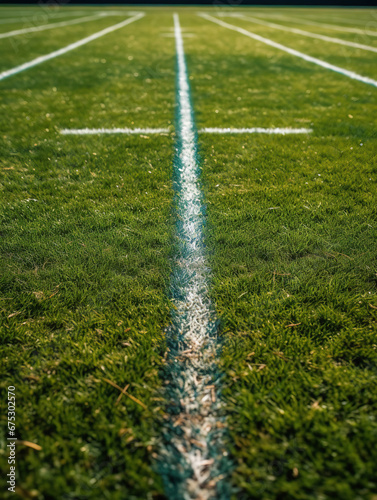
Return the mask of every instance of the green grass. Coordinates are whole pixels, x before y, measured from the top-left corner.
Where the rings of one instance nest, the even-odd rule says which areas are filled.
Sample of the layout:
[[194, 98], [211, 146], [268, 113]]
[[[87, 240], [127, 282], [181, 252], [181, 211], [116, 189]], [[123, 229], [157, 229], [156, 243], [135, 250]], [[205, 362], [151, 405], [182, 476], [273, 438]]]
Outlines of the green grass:
[[[163, 488], [154, 466], [163, 414], [161, 370], [166, 349], [163, 329], [168, 325], [171, 305], [167, 299], [173, 249], [172, 188], [173, 134], [157, 136], [60, 136], [60, 128], [109, 127], [170, 127], [174, 121], [175, 52], [172, 30], [172, 9], [145, 9], [145, 18], [67, 54], [1, 82], [0, 184], [1, 196], [0, 290], [1, 388], [17, 387], [17, 437], [41, 446], [41, 451], [19, 444], [17, 450], [18, 494], [25, 499], [130, 499], [163, 498]], [[300, 136], [222, 136], [202, 134], [199, 139], [208, 216], [207, 239], [212, 275], [212, 293], [220, 320], [224, 347], [219, 363], [224, 375], [224, 391], [229, 431], [228, 447], [235, 465], [230, 480], [235, 488], [234, 499], [376, 500], [377, 488], [375, 465], [377, 458], [377, 363], [376, 154], [376, 89], [301, 60], [197, 17], [194, 9], [178, 9], [182, 27], [195, 36], [183, 38], [198, 127], [313, 127], [313, 134]], [[365, 76], [376, 77], [373, 54], [258, 26], [241, 19], [223, 20]], [[115, 16], [96, 21], [33, 34], [21, 51], [2, 39], [3, 70], [71, 43], [121, 20]], [[365, 22], [366, 11], [257, 9], [264, 16], [284, 14], [327, 22], [341, 14], [357, 27]], [[357, 36], [302, 24], [288, 23], [306, 30], [356, 41]], [[116, 404], [120, 392], [104, 379], [125, 387], [138, 402], [125, 396]], [[6, 435], [4, 396], [1, 402], [2, 446]], [[0, 460], [2, 470], [8, 469], [3, 445]], [[94, 9], [79, 7], [90, 15]], [[238, 11], [252, 15], [252, 8]]]
[[[157, 423], [161, 417], [158, 373], [165, 353], [164, 328], [169, 322], [170, 305], [166, 294], [169, 281], [172, 228], [171, 213], [171, 167], [173, 154], [171, 137], [63, 137], [58, 129], [69, 126], [131, 126], [136, 119], [139, 126], [158, 125], [172, 119], [174, 100], [174, 51], [172, 41], [148, 39], [154, 26], [140, 23], [60, 59], [3, 82], [2, 136], [1, 188], [3, 193], [1, 211], [1, 323], [2, 389], [13, 383], [17, 392], [17, 437], [42, 446], [41, 452], [19, 444], [17, 455], [18, 485], [23, 496], [31, 495], [36, 498], [88, 498], [131, 499], [148, 498], [161, 491], [161, 480], [151, 468], [152, 454], [156, 451]], [[147, 408], [125, 396], [116, 404], [119, 392], [104, 379], [124, 387]], [[1, 457], [2, 469], [7, 469], [4, 447]], [[145, 47], [153, 43], [156, 51], [145, 53]], [[101, 20], [94, 32], [106, 22]]]
[[[229, 446], [236, 464], [233, 480], [239, 491], [236, 497], [243, 499], [370, 499], [377, 491], [374, 467], [376, 461], [377, 427], [376, 419], [377, 359], [376, 215], [376, 146], [372, 115], [377, 111], [374, 90], [320, 69], [223, 29], [222, 36], [214, 36], [219, 27], [205, 26], [187, 51], [199, 126], [312, 126], [315, 132], [309, 136], [283, 137], [259, 136], [201, 136], [201, 143], [209, 221], [208, 239], [213, 273], [213, 295], [222, 324], [224, 346], [221, 365], [226, 374], [224, 396], [228, 406]], [[325, 45], [321, 54], [305, 40], [300, 40], [299, 50], [335, 63], [336, 46]], [[264, 36], [298, 48], [290, 34], [273, 35], [267, 27]], [[343, 66], [356, 69], [356, 55]], [[204, 54], [201, 49], [206, 36], [211, 39]], [[233, 24], [245, 27], [245, 21], [229, 20]]]
[[[215, 250], [212, 260], [214, 275], [214, 296], [223, 325], [225, 347], [221, 363], [228, 376], [224, 395], [228, 403], [233, 452], [239, 467], [233, 478], [243, 491], [241, 498], [368, 498], [376, 489], [374, 469], [377, 432], [375, 419], [376, 365], [376, 235], [375, 188], [359, 177], [372, 175], [373, 169], [356, 158], [352, 170], [345, 175], [344, 164], [323, 140], [314, 138], [309, 142], [324, 159], [320, 162], [313, 153], [300, 165], [303, 147], [296, 138], [244, 140], [245, 148], [232, 165], [222, 163], [232, 146], [232, 138], [215, 145], [216, 149], [206, 148], [202, 155], [209, 157], [206, 176], [211, 228], [209, 243]], [[290, 154], [291, 167], [285, 162], [287, 146], [298, 151]]]

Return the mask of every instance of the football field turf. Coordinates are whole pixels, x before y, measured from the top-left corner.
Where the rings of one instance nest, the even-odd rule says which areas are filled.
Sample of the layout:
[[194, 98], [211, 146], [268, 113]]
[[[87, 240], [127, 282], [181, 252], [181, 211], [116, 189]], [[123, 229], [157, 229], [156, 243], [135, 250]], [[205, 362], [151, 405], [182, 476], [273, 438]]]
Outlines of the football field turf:
[[[18, 497], [29, 499], [75, 499], [142, 500], [146, 499], [377, 500], [377, 207], [376, 126], [377, 104], [377, 11], [370, 9], [156, 8], [66, 7], [51, 11], [38, 7], [0, 8], [0, 219], [0, 298], [1, 470], [8, 471], [7, 387], [16, 387], [16, 480]], [[169, 455], [169, 436], [181, 429], [182, 415], [170, 400], [174, 376], [188, 377], [181, 354], [173, 358], [175, 337], [169, 325], [179, 312], [174, 277], [181, 268], [179, 288], [197, 272], [204, 273], [217, 328], [212, 337], [217, 356], [208, 395], [214, 404], [211, 423], [220, 430], [220, 444], [206, 449], [195, 431], [183, 442]], [[189, 134], [198, 168], [192, 174], [200, 192], [197, 219], [186, 221], [180, 158]], [[186, 268], [185, 253], [180, 247], [184, 224], [200, 227], [198, 260], [202, 269]], [[193, 473], [183, 465], [189, 450], [203, 461]], [[1, 498], [12, 498], [4, 474], [1, 480]], [[193, 476], [196, 487], [186, 489]], [[192, 122], [188, 131], [183, 120]]]

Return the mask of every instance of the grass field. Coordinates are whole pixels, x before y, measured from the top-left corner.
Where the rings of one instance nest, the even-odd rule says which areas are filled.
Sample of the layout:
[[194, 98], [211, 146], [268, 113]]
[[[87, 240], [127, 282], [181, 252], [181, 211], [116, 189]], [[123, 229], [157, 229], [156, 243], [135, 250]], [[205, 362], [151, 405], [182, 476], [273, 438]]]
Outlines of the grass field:
[[[369, 9], [143, 8], [64, 7], [51, 12], [41, 8], [3, 6], [0, 10], [0, 34], [107, 13], [90, 21], [0, 38], [0, 124], [0, 201], [1, 427], [0, 469], [8, 471], [6, 390], [10, 385], [16, 387], [17, 493], [22, 499], [166, 499], [158, 463], [162, 431], [167, 414], [164, 373], [167, 355], [165, 333], [171, 321], [170, 279], [176, 253], [173, 169], [175, 151], [176, 65], [173, 13], [179, 13], [196, 128], [305, 128], [313, 131], [300, 135], [199, 133], [198, 140], [207, 222], [205, 229], [212, 297], [217, 312], [222, 349], [217, 363], [222, 374], [222, 397], [226, 423], [225, 445], [233, 465], [225, 478], [232, 500], [377, 500], [377, 251], [376, 86], [313, 63], [197, 15], [201, 13], [357, 75], [377, 81], [376, 52], [274, 28], [269, 23], [377, 48], [377, 11]], [[68, 52], [1, 80], [1, 73], [64, 47], [135, 15], [136, 10], [146, 16]], [[63, 135], [61, 129], [164, 128], [164, 133]], [[12, 498], [3, 475], [0, 498]], [[268, 24], [255, 23], [247, 17], [256, 18]]]

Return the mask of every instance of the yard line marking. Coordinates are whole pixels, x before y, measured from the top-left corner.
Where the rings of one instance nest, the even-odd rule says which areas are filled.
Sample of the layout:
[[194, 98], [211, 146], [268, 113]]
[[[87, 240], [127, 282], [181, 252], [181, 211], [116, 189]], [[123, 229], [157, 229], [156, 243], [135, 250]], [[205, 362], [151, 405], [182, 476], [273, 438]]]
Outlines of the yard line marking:
[[221, 134], [255, 134], [253, 133], [268, 134], [282, 135], [293, 134], [307, 134], [313, 132], [313, 129], [301, 128], [265, 128], [255, 127], [253, 128], [203, 128], [199, 130], [200, 133]]
[[81, 18], [68, 21], [65, 21], [38, 26], [15, 30], [8, 32], [4, 33], [0, 33], [0, 39], [19, 35], [34, 32], [42, 31], [77, 24], [79, 24], [106, 17], [109, 16], [105, 13], [95, 15], [91, 16], [86, 16]]
[[312, 63], [341, 74], [355, 80], [377, 87], [377, 81], [371, 78], [360, 75], [352, 71], [339, 67], [303, 53], [261, 36], [246, 30], [240, 27], [232, 25], [207, 14], [201, 13], [197, 15], [226, 28], [240, 33], [251, 38], [283, 51]]
[[[213, 128], [202, 128], [198, 130], [198, 133], [216, 134], [253, 134], [257, 133], [264, 134], [284, 135], [293, 134], [307, 134], [313, 132], [313, 129], [303, 128], [263, 128], [259, 127], [247, 128]], [[169, 128], [98, 128], [94, 129], [85, 128], [81, 129], [63, 129], [59, 131], [63, 135], [85, 135], [116, 134], [136, 135], [141, 134], [149, 135], [150, 134], [155, 134], [170, 133], [173, 131]]]
[[[163, 37], [171, 38], [175, 38], [175, 37], [174, 33], [161, 33], [160, 36]], [[187, 32], [182, 34], [182, 37], [193, 38], [191, 37], [196, 37], [197, 35], [193, 33], [189, 33]]]
[[83, 129], [63, 129], [59, 132], [64, 135], [86, 135], [109, 134], [125, 134], [129, 135], [146, 134], [146, 135], [151, 134], [169, 133], [171, 130], [168, 128], [133, 128], [135, 129], [127, 128], [103, 128], [93, 129], [85, 128]]
[[[171, 410], [170, 417], [164, 429], [165, 448], [160, 452], [160, 470], [165, 482], [167, 496], [173, 500], [205, 500], [216, 497], [216, 484], [222, 480], [222, 472], [226, 470], [225, 453], [222, 448], [222, 422], [218, 413], [221, 407], [219, 396], [219, 379], [216, 362], [218, 346], [214, 308], [209, 295], [208, 268], [202, 227], [204, 222], [202, 190], [200, 184], [200, 168], [193, 111], [191, 103], [189, 82], [184, 53], [183, 39], [178, 15], [174, 13], [174, 19], [177, 61], [177, 138], [174, 164], [178, 246], [179, 250], [171, 283], [171, 288], [175, 307], [172, 313], [172, 324], [167, 333], [167, 340], [169, 348], [169, 362], [166, 368], [168, 376], [166, 389]], [[226, 488], [226, 484], [222, 484], [222, 489]]]
[[64, 54], [68, 52], [84, 45], [105, 35], [121, 28], [129, 24], [142, 18], [145, 14], [141, 13], [126, 20], [104, 29], [85, 38], [71, 44], [61, 49], [55, 51], [43, 56], [40, 56], [28, 62], [6, 71], [0, 73], [0, 81], [8, 77], [21, 72], [44, 62]]
[[353, 42], [348, 41], [323, 35], [310, 32], [296, 28], [289, 27], [274, 23], [266, 21], [261, 20], [253, 17], [241, 14], [237, 14], [231, 17], [236, 17], [249, 20], [254, 23], [293, 33], [313, 38], [319, 39], [330, 42], [352, 47], [377, 53], [377, 47], [373, 47], [371, 46]]

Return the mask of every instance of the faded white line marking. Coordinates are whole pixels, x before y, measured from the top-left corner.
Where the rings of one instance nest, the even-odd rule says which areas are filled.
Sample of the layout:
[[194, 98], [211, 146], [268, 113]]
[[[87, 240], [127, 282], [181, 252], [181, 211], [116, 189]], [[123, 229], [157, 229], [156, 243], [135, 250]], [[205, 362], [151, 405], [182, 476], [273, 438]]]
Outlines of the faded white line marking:
[[261, 20], [250, 16], [240, 14], [232, 17], [236, 17], [249, 20], [254, 23], [280, 30], [290, 32], [304, 36], [313, 38], [318, 39], [329, 42], [360, 49], [377, 53], [377, 47], [373, 47], [368, 45], [352, 42], [315, 33], [310, 32], [296, 28], [289, 27], [274, 23], [266, 21]]
[[4, 18], [0, 20], [0, 24], [20, 24], [44, 22], [48, 21], [50, 19], [65, 17], [70, 17], [81, 16], [87, 14], [83, 10], [82, 12], [68, 13], [60, 13], [48, 12], [45, 11], [41, 12], [36, 12], [33, 16], [27, 15], [27, 16], [8, 18]]
[[38, 57], [32, 60], [9, 70], [3, 71], [0, 75], [0, 81], [10, 76], [14, 75], [47, 61], [62, 55], [68, 52], [84, 45], [105, 35], [121, 28], [139, 19], [145, 15], [142, 13], [131, 18], [126, 20], [104, 29], [85, 38], [71, 44], [63, 48], [50, 53], [43, 56]]
[[78, 24], [100, 19], [108, 16], [108, 14], [101, 13], [103, 14], [92, 15], [94, 16], [88, 16], [77, 19], [44, 25], [27, 28], [12, 31], [4, 33], [0, 33], [0, 38], [6, 38], [23, 34], [48, 30]]
[[[369, 30], [367, 27], [368, 23], [366, 23], [365, 29], [358, 28], [354, 28], [343, 26], [335, 25], [311, 20], [311, 21], [294, 16], [288, 16], [280, 14], [279, 17], [282, 18], [282, 17], [294, 23], [295, 23], [294, 19], [300, 23], [307, 25], [322, 27], [333, 30], [337, 31], [353, 33], [372, 36], [377, 36], [377, 31]], [[258, 16], [262, 16], [259, 13]]]
[[333, 71], [358, 81], [377, 87], [377, 81], [371, 78], [360, 75], [352, 71], [339, 67], [303, 53], [261, 36], [239, 27], [230, 24], [203, 13], [199, 13], [198, 16], [226, 28], [240, 33], [253, 39], [283, 51], [329, 70]]

